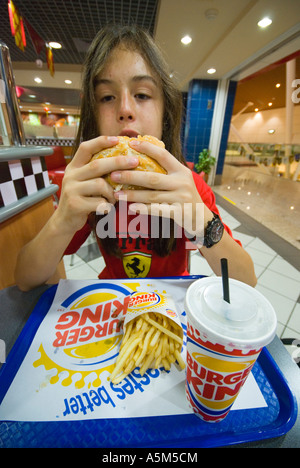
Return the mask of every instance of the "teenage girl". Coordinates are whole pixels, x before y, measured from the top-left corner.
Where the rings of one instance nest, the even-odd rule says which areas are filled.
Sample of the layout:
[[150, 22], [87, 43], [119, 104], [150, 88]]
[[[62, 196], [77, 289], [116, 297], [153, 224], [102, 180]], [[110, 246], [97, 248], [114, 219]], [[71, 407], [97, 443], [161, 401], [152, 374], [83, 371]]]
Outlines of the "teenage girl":
[[[116, 216], [122, 199], [126, 199], [129, 207], [143, 206], [150, 211], [152, 204], [178, 205], [184, 214], [184, 204], [190, 207], [186, 219], [171, 221], [170, 237], [166, 238], [162, 236], [152, 239], [150, 231], [141, 233], [137, 236], [121, 231], [117, 220], [116, 237], [96, 238], [107, 266], [99, 278], [153, 277], [174, 276], [188, 274], [188, 252], [184, 230], [187, 225], [193, 225], [196, 232], [204, 227], [204, 245], [196, 245], [215, 273], [221, 275], [220, 258], [227, 257], [229, 267], [229, 276], [254, 286], [256, 281], [252, 259], [238, 241], [234, 240], [228, 227], [222, 224], [212, 191], [202, 178], [187, 167], [181, 152], [180, 137], [182, 100], [180, 91], [174, 86], [162, 55], [149, 34], [137, 27], [120, 27], [115, 26], [102, 28], [95, 38], [88, 52], [84, 68], [80, 125], [76, 141], [74, 158], [66, 168], [59, 205], [52, 216], [36, 237], [23, 247], [18, 258], [15, 275], [17, 285], [23, 290], [28, 290], [50, 281], [63, 254], [74, 253], [86, 239], [91, 231], [97, 232], [97, 222], [103, 218], [95, 215], [98, 207], [114, 207]], [[138, 164], [138, 158], [120, 156], [90, 161], [93, 155], [103, 149], [116, 145], [121, 135], [133, 137], [140, 135], [151, 135], [163, 141], [165, 149], [146, 142], [131, 143], [132, 147], [158, 161], [168, 174], [156, 174], [148, 172], [132, 171]], [[132, 190], [115, 192], [102, 176], [110, 173], [112, 180], [120, 184], [127, 183], [143, 187], [143, 190]], [[195, 226], [198, 214], [201, 208], [201, 226]], [[167, 210], [161, 215], [173, 217], [172, 210]], [[133, 215], [132, 208], [128, 212], [128, 223]], [[178, 237], [178, 229], [183, 231]]]

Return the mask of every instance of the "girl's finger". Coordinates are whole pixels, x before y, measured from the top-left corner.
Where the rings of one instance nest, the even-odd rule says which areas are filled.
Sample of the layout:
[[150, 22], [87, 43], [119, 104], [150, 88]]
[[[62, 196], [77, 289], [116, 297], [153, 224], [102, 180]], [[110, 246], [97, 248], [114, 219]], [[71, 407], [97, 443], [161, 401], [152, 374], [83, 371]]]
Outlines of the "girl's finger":
[[138, 187], [142, 187], [154, 190], [175, 190], [178, 186], [178, 185], [173, 178], [167, 175], [154, 172], [148, 172], [137, 170], [125, 170], [121, 171], [112, 171], [111, 176], [112, 181], [119, 184], [123, 184], [134, 185]]
[[154, 159], [166, 170], [168, 174], [176, 171], [185, 167], [182, 163], [181, 163], [171, 154], [165, 149], [153, 144], [149, 142], [137, 140], [132, 140], [129, 144], [132, 148], [139, 152], [146, 154]]
[[122, 199], [126, 200], [131, 203], [154, 204], [170, 204], [178, 202], [178, 197], [176, 196], [176, 192], [169, 191], [149, 190], [122, 190], [114, 193], [114, 197], [118, 200]]
[[83, 142], [80, 144], [76, 153], [70, 164], [75, 167], [81, 167], [88, 163], [93, 155], [98, 152], [106, 148], [114, 146], [119, 142], [118, 137], [99, 136], [99, 137]]
[[79, 182], [77, 186], [77, 192], [80, 196], [85, 197], [97, 197], [101, 196], [107, 200], [111, 203], [115, 203], [116, 200], [114, 196], [114, 192], [112, 187], [102, 178], [94, 178], [94, 179], [86, 181]]
[[135, 168], [138, 165], [139, 161], [137, 157], [116, 156], [107, 158], [97, 159], [90, 161], [82, 167], [78, 168], [78, 172], [77, 177], [80, 180], [85, 180], [92, 179], [96, 177], [101, 177], [110, 173], [114, 171], [117, 171]]

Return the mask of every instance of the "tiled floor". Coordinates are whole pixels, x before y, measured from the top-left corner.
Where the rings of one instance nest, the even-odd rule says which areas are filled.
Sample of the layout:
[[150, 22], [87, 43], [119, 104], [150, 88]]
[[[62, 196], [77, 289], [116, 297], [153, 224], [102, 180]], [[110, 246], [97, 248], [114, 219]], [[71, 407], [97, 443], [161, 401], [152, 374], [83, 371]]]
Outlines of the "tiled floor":
[[[276, 312], [278, 320], [278, 326], [277, 333], [279, 337], [284, 338], [300, 339], [300, 271], [287, 260], [292, 259], [295, 264], [295, 256], [300, 253], [295, 247], [291, 246], [292, 251], [287, 252], [287, 244], [268, 229], [262, 226], [244, 213], [217, 195], [217, 201], [223, 220], [233, 231], [234, 237], [240, 240], [245, 248], [251, 256], [253, 260], [258, 281], [256, 288], [271, 302]], [[91, 236], [73, 257], [67, 255], [64, 259], [68, 279], [95, 279], [104, 266], [103, 258], [99, 256], [97, 245]], [[191, 274], [202, 274], [210, 276], [214, 273], [205, 260], [199, 253], [193, 253], [191, 257]], [[268, 245], [269, 238], [273, 240], [272, 246]]]
[[234, 202], [234, 205], [254, 219], [280, 236], [298, 249], [300, 249], [300, 183], [289, 179], [285, 179], [271, 174], [272, 168], [262, 165], [251, 167], [242, 167], [225, 164], [222, 176], [222, 185], [214, 186], [214, 191], [219, 194]]

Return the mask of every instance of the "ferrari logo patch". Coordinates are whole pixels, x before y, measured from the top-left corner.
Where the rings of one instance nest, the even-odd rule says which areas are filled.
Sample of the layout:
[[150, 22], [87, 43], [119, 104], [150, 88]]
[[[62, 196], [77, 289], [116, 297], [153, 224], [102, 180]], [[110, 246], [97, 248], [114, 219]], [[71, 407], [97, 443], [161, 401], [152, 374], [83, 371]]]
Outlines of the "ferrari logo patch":
[[129, 278], [143, 278], [147, 276], [150, 269], [152, 256], [149, 254], [138, 252], [131, 252], [124, 255], [123, 258], [123, 266], [126, 273]]

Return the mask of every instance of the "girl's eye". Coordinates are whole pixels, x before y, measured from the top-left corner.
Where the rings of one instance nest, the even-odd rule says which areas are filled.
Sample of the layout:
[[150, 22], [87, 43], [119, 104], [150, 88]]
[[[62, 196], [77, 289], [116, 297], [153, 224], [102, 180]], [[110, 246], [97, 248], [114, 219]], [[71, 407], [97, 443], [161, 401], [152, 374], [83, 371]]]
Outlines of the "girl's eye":
[[135, 95], [136, 98], [140, 100], [145, 100], [150, 99], [150, 96], [147, 95], [143, 93], [139, 93]]
[[110, 95], [106, 95], [108, 96], [105, 96], [101, 98], [100, 97], [100, 102], [103, 103], [109, 102], [113, 100], [114, 98], [114, 96]]

